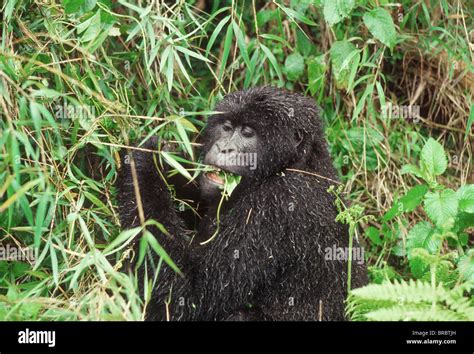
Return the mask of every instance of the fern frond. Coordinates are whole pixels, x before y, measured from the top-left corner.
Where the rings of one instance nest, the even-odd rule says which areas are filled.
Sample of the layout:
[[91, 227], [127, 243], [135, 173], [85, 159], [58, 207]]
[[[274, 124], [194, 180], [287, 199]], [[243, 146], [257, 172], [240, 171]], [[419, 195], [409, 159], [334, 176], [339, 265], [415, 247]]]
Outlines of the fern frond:
[[432, 310], [430, 305], [425, 305], [420, 304], [416, 305], [396, 305], [388, 308], [384, 308], [373, 311], [366, 314], [367, 319], [373, 321], [458, 321], [466, 319], [456, 312], [445, 309], [438, 309], [434, 311]]
[[453, 291], [451, 291], [445, 301], [446, 305], [452, 310], [462, 315], [464, 320], [470, 321], [474, 321], [474, 306], [472, 306], [472, 299], [461, 296]]
[[403, 281], [388, 282], [381, 284], [372, 284], [351, 291], [347, 303], [346, 311], [352, 320], [365, 320], [388, 321], [400, 320], [407, 321], [445, 321], [474, 320], [474, 308], [472, 299], [465, 296], [466, 292], [465, 284], [449, 290], [443, 287], [441, 283], [434, 287], [428, 282], [411, 280], [407, 282]]
[[380, 284], [373, 284], [360, 288], [352, 290], [350, 295], [356, 298], [374, 301], [387, 301], [399, 303], [412, 303], [431, 302], [436, 301], [440, 298], [444, 298], [447, 296], [447, 292], [440, 283], [436, 288], [432, 288], [431, 284], [419, 280], [415, 281], [411, 279], [408, 283], [403, 281], [387, 282]]

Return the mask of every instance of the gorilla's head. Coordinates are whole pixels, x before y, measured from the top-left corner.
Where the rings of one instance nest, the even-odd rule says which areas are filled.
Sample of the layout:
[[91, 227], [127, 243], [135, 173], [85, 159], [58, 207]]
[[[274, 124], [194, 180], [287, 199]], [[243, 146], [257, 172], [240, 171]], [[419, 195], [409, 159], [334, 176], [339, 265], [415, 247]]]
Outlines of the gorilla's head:
[[205, 173], [201, 180], [201, 189], [208, 195], [225, 183], [219, 170], [242, 176], [245, 180], [263, 179], [276, 174], [289, 167], [304, 169], [315, 169], [318, 157], [325, 158], [327, 153], [326, 146], [319, 117], [319, 110], [314, 102], [309, 98], [293, 93], [271, 87], [260, 87], [233, 93], [226, 95], [222, 101], [217, 104], [215, 111], [222, 112], [210, 117], [202, 136], [203, 142], [202, 155], [204, 164], [215, 167], [216, 171]]

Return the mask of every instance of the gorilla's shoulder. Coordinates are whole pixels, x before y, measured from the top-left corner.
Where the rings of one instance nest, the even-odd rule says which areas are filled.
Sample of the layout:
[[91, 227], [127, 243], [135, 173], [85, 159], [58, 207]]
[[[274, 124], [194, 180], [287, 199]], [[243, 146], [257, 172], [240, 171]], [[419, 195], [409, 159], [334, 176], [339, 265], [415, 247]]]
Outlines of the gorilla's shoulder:
[[245, 210], [247, 211], [251, 209], [255, 212], [260, 212], [263, 217], [267, 218], [271, 217], [281, 223], [286, 219], [294, 221], [298, 219], [307, 224], [314, 218], [308, 218], [308, 212], [323, 219], [330, 217], [336, 218], [336, 209], [334, 203], [334, 197], [327, 191], [330, 186], [339, 183], [335, 180], [332, 180], [302, 172], [284, 171], [286, 172], [265, 179], [265, 183], [252, 185], [245, 189], [240, 196], [236, 196], [234, 206], [238, 210]]

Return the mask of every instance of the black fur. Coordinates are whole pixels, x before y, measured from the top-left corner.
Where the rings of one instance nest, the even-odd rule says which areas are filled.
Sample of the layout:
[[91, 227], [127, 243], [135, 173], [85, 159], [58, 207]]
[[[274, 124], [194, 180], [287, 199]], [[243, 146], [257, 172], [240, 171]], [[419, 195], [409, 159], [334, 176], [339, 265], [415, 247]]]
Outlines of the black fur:
[[[210, 117], [204, 133], [204, 153], [212, 146], [213, 130], [222, 119], [230, 119], [250, 125], [257, 131], [260, 143], [258, 153], [258, 169], [252, 177], [243, 178], [221, 212], [219, 230], [215, 239], [203, 246], [191, 244], [184, 237], [185, 227], [173, 205], [167, 189], [156, 168], [151, 153], [134, 153], [145, 216], [161, 222], [170, 233], [169, 238], [156, 229], [152, 230], [157, 239], [184, 273], [184, 277], [179, 276], [164, 264], [147, 311], [149, 321], [167, 319], [180, 320], [344, 320], [344, 301], [347, 295], [347, 261], [325, 260], [324, 251], [327, 247], [349, 247], [347, 227], [335, 221], [337, 213], [333, 197], [326, 190], [337, 178], [327, 148], [317, 106], [309, 98], [270, 87], [263, 87], [228, 94], [215, 109], [226, 113]], [[119, 202], [122, 227], [127, 228], [139, 225], [130, 167], [125, 163], [119, 174]], [[359, 287], [367, 283], [365, 266], [352, 262], [352, 288]], [[208, 239], [215, 229], [215, 214], [211, 214], [211, 227], [201, 228], [199, 239]], [[327, 177], [321, 178], [307, 173], [288, 171], [288, 167]], [[171, 301], [167, 312], [165, 302], [169, 297]], [[302, 143], [293, 145], [296, 136]], [[360, 246], [354, 239], [354, 247]]]

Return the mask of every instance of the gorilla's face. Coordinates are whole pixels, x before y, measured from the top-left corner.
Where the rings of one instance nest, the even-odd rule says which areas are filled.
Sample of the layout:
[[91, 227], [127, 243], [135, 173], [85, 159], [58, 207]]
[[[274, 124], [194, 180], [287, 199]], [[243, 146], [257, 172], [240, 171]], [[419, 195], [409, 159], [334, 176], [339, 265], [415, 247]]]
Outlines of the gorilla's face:
[[225, 119], [218, 119], [208, 125], [206, 132], [203, 163], [210, 166], [215, 169], [204, 174], [201, 181], [201, 188], [206, 195], [213, 194], [224, 186], [225, 181], [224, 172], [228, 174], [240, 176], [249, 177], [254, 173], [257, 168], [257, 161], [259, 142], [259, 138], [255, 129], [249, 125], [243, 124], [234, 120]]
[[215, 169], [202, 175], [200, 183], [204, 196], [220, 195], [219, 190], [224, 184], [228, 173], [241, 176], [246, 185], [254, 183], [258, 180], [262, 181], [283, 171], [287, 168], [315, 169], [321, 152], [325, 152], [325, 143], [319, 121], [319, 113], [315, 104], [309, 99], [299, 95], [268, 87], [262, 87], [229, 94], [215, 106], [215, 110], [222, 113], [210, 116], [202, 137], [202, 157], [204, 163]]

